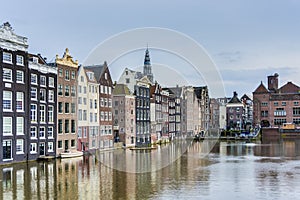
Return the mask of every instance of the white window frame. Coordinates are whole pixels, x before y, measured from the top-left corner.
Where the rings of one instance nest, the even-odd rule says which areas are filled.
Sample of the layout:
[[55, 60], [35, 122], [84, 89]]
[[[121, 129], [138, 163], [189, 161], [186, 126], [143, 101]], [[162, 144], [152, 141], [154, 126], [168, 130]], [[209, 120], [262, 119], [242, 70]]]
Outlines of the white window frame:
[[16, 154], [24, 154], [24, 140], [22, 139], [17, 139], [16, 142]]
[[[7, 52], [3, 52], [3, 62], [6, 63], [12, 64], [12, 54]], [[5, 59], [8, 58], [10, 59]]]
[[3, 69], [3, 81], [6, 82], [12, 82], [12, 69], [4, 68]]
[[[35, 122], [36, 124], [37, 120], [37, 104], [31, 104], [30, 109], [30, 116], [31, 122]], [[36, 107], [34, 108], [36, 109], [32, 109], [32, 106]]]
[[39, 119], [41, 123], [45, 123], [46, 121], [46, 105], [40, 105], [40, 119]]
[[12, 117], [3, 117], [3, 136], [11, 136], [12, 134]]
[[39, 138], [41, 139], [45, 139], [45, 127], [43, 126], [42, 125], [39, 129]]
[[48, 101], [50, 102], [54, 102], [55, 99], [54, 94], [54, 90], [49, 90], [48, 93]]
[[53, 146], [53, 142], [48, 142], [47, 146], [48, 146], [47, 150], [49, 151], [47, 152], [53, 152], [54, 150]]
[[[12, 110], [12, 92], [10, 91], [3, 91], [3, 111], [6, 112], [11, 112]], [[5, 101], [5, 105], [4, 107], [4, 103]]]
[[24, 117], [17, 117], [16, 124], [16, 134], [19, 135], [24, 135]]
[[47, 132], [48, 139], [49, 138], [55, 138], [53, 136], [54, 130], [52, 126], [49, 126]]
[[24, 57], [21, 55], [16, 55], [16, 64], [20, 66], [24, 66]]
[[37, 74], [31, 74], [31, 76], [30, 80], [31, 84], [37, 85]]
[[54, 123], [54, 107], [52, 106], [48, 106], [48, 123]]
[[[39, 100], [42, 102], [46, 102], [47, 98], [47, 94], [46, 89], [40, 89], [40, 95]], [[43, 100], [42, 98], [43, 96]]]
[[16, 95], [16, 111], [19, 112], [24, 112], [24, 93], [22, 92], [17, 92]]
[[31, 126], [30, 129], [30, 138], [32, 139], [36, 139], [37, 137], [37, 127], [35, 126]]
[[[37, 88], [31, 87], [31, 91], [30, 96], [31, 100], [37, 100]], [[34, 94], [34, 95], [33, 96], [33, 94]]]
[[30, 153], [32, 154], [36, 154], [37, 152], [37, 143], [30, 143]]
[[16, 82], [19, 83], [24, 83], [24, 71], [20, 70], [17, 70], [16, 73]]
[[47, 81], [46, 76], [40, 76], [40, 86], [46, 87]]
[[50, 87], [54, 88], [55, 86], [55, 81], [54, 77], [49, 77], [49, 85], [48, 83], [49, 87]]

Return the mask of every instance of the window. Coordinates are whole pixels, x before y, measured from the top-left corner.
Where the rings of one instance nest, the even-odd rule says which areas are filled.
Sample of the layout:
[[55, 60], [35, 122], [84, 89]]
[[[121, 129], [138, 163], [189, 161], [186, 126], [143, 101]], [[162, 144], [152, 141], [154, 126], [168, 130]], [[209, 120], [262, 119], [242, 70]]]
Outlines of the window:
[[100, 98], [100, 104], [102, 108], [104, 105], [104, 99], [102, 98]]
[[90, 113], [90, 122], [93, 122], [93, 113]]
[[281, 124], [286, 123], [286, 119], [284, 118], [277, 118], [279, 119], [274, 119], [274, 125], [283, 125]]
[[79, 109], [78, 116], [78, 118], [81, 122], [82, 118], [82, 109]]
[[58, 142], [58, 148], [61, 149], [62, 147], [62, 141], [60, 139]]
[[31, 74], [31, 84], [33, 84], [37, 85], [37, 75], [35, 74]]
[[3, 52], [3, 62], [8, 63], [12, 63], [12, 54], [7, 52]]
[[48, 93], [48, 101], [50, 102], [54, 102], [54, 91], [53, 90], [49, 90]]
[[3, 160], [7, 160], [12, 159], [12, 144], [11, 140], [3, 140]]
[[74, 97], [76, 96], [76, 90], [75, 86], [71, 86], [71, 96]]
[[293, 116], [300, 116], [300, 107], [296, 107], [294, 108], [293, 109]]
[[69, 120], [67, 118], [65, 121], [65, 133], [69, 133]]
[[108, 94], [111, 94], [111, 87], [108, 87]]
[[78, 132], [78, 138], [81, 138], [82, 136], [82, 128], [80, 127], [79, 126], [78, 130], [77, 134]]
[[87, 103], [87, 99], [85, 98], [83, 98], [83, 104], [86, 105]]
[[299, 102], [294, 102], [294, 105], [297, 106], [299, 105]]
[[104, 88], [102, 84], [100, 87], [100, 93], [104, 93], [104, 90], [103, 92]]
[[37, 153], [37, 144], [35, 143], [31, 143], [30, 146], [30, 153], [34, 153], [32, 154]]
[[129, 84], [130, 83], [130, 79], [128, 78], [126, 78], [126, 84]]
[[22, 139], [17, 139], [16, 142], [16, 154], [23, 154], [24, 152], [23, 143], [24, 145], [24, 140]]
[[261, 111], [261, 117], [268, 117], [268, 111]]
[[76, 128], [75, 121], [76, 120], [71, 120], [71, 132], [74, 133], [75, 133]]
[[75, 113], [76, 111], [76, 107], [75, 103], [71, 103], [71, 113]]
[[51, 127], [48, 127], [48, 132], [47, 135], [48, 133], [48, 138], [53, 138], [53, 127], [49, 126]]
[[59, 77], [63, 77], [63, 69], [61, 67], [58, 71], [58, 73]]
[[44, 76], [40, 76], [40, 86], [46, 86], [46, 77]]
[[3, 111], [12, 111], [12, 92], [10, 91], [3, 91]]
[[75, 147], [76, 144], [74, 139], [72, 139], [71, 142], [71, 147]]
[[71, 91], [69, 91], [70, 89], [70, 88], [67, 84], [65, 87], [65, 96], [69, 96], [69, 92]]
[[87, 111], [85, 110], [83, 110], [83, 120], [86, 121], [87, 119]]
[[112, 118], [112, 113], [110, 111], [108, 114], [108, 118], [111, 122]]
[[285, 112], [284, 108], [276, 108], [275, 112], [274, 110], [274, 114], [275, 118], [277, 116], [286, 116], [286, 110]]
[[37, 130], [35, 126], [32, 126], [31, 129], [31, 138], [36, 138], [36, 136]]
[[39, 130], [39, 138], [45, 138], [45, 127], [40, 127]]
[[94, 113], [94, 121], [97, 122], [98, 116], [97, 118], [97, 113]]
[[105, 80], [107, 80], [107, 73], [103, 74], [105, 75]]
[[82, 86], [79, 85], [78, 88], [78, 93], [81, 93], [82, 91]]
[[48, 106], [48, 121], [49, 123], [53, 123], [54, 121], [54, 107], [52, 106]]
[[11, 69], [3, 68], [3, 81], [7, 81], [12, 82], [12, 70]]
[[112, 99], [108, 99], [108, 107], [112, 107]]
[[63, 93], [63, 87], [60, 83], [58, 86], [58, 95], [62, 95]]
[[19, 83], [24, 83], [24, 72], [19, 70], [17, 70], [16, 73], [16, 82]]
[[94, 108], [97, 109], [97, 100], [95, 98], [94, 103]]
[[37, 88], [35, 88], [31, 87], [31, 100], [37, 100]]
[[63, 113], [63, 103], [62, 102], [58, 102], [58, 113]]
[[12, 117], [3, 117], [3, 135], [12, 135]]
[[78, 104], [82, 104], [82, 98], [80, 97], [78, 97]]
[[79, 77], [81, 78], [81, 82], [84, 82], [84, 77], [83, 76]]
[[105, 112], [101, 111], [100, 116], [100, 120], [102, 120], [103, 122], [104, 118], [104, 113]]
[[69, 103], [65, 103], [65, 113], [69, 113]]
[[22, 92], [17, 92], [16, 97], [16, 111], [24, 111], [24, 93]]
[[87, 89], [85, 85], [83, 88], [84, 95], [85, 94], [87, 93]]
[[53, 148], [54, 150], [53, 146], [53, 142], [48, 142], [48, 152], [53, 152]]
[[94, 100], [90, 99], [90, 109], [94, 108], [93, 107], [93, 101]]
[[274, 102], [274, 106], [278, 106], [278, 102]]
[[45, 102], [46, 100], [46, 90], [44, 89], [40, 89], [40, 95], [39, 100]]
[[54, 81], [55, 83], [54, 78], [54, 77], [49, 77], [49, 87], [54, 87], [55, 85]]
[[44, 105], [40, 105], [40, 122], [46, 122], [46, 106]]
[[72, 71], [71, 74], [71, 78], [74, 79], [75, 79], [76, 76], [75, 71]]
[[65, 70], [65, 78], [66, 80], [70, 80], [70, 77], [69, 70]]
[[118, 106], [119, 103], [120, 102], [116, 101], [114, 102], [115, 106]]
[[63, 124], [61, 123], [63, 123], [61, 118], [60, 120], [59, 118], [58, 123], [58, 133], [62, 133], [63, 131]]
[[17, 135], [24, 135], [24, 118], [22, 117], [17, 117], [16, 131]]
[[286, 106], [286, 102], [282, 102], [282, 106]]
[[31, 122], [37, 122], [37, 105], [35, 104], [31, 104], [31, 111], [30, 112]]
[[268, 102], [262, 102], [261, 106], [268, 106]]
[[16, 64], [22, 66], [24, 66], [24, 57], [20, 55], [17, 55], [16, 58]]

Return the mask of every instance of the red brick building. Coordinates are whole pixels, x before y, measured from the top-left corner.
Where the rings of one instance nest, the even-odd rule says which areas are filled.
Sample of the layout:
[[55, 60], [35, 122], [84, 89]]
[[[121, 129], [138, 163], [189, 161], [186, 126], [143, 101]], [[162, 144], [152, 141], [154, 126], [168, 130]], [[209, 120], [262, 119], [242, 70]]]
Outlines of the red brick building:
[[253, 93], [253, 125], [259, 124], [263, 127], [279, 127], [285, 123], [293, 123], [297, 126], [300, 126], [300, 104], [299, 106], [300, 98], [300, 87], [291, 82], [287, 82], [286, 84], [279, 88], [278, 85], [278, 79], [279, 75], [276, 73], [273, 75], [268, 76], [268, 88], [266, 88], [262, 82], [260, 84]]

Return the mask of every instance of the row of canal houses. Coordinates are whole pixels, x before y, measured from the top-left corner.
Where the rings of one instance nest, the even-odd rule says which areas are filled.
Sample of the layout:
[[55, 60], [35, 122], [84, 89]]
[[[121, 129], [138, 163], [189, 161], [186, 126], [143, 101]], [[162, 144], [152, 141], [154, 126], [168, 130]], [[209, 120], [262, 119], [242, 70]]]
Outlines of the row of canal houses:
[[79, 65], [78, 61], [73, 59], [67, 48], [62, 57], [56, 56], [55, 61], [49, 62], [39, 54], [28, 53], [28, 45], [27, 38], [16, 34], [8, 22], [0, 26], [0, 65], [3, 72], [0, 76], [1, 83], [0, 104], [1, 115], [0, 122], [0, 164], [38, 159], [42, 157], [57, 157], [66, 152], [94, 152], [100, 149], [111, 149], [120, 144], [125, 147], [136, 146], [148, 146], [153, 143], [178, 137], [184, 137], [207, 130], [209, 126], [209, 99], [207, 87], [196, 87], [188, 86], [164, 88], [154, 80], [148, 47], [145, 53], [144, 68], [144, 73], [125, 68], [118, 82], [113, 82], [106, 62], [100, 65], [85, 66]]

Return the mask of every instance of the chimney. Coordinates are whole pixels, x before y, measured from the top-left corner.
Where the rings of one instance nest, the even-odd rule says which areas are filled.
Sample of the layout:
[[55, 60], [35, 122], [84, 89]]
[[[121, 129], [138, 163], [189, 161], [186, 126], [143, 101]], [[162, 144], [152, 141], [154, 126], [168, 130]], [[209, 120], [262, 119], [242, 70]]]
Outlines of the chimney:
[[278, 79], [279, 75], [276, 73], [273, 75], [268, 76], [268, 90], [272, 92], [276, 92], [278, 89]]

